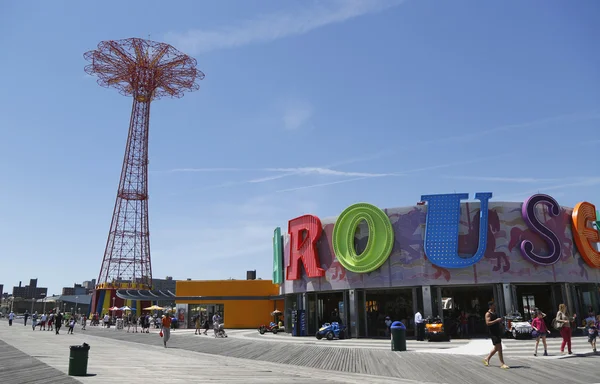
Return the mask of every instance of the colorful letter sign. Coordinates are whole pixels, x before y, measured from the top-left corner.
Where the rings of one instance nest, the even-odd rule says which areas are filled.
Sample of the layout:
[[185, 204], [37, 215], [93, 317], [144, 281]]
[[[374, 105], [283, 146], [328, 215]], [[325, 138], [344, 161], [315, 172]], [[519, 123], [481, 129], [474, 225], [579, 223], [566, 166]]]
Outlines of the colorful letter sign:
[[580, 254], [587, 264], [600, 269], [600, 253], [595, 246], [600, 242], [600, 236], [595, 206], [587, 202], [580, 202], [575, 207], [572, 213], [573, 233], [574, 239]]
[[273, 275], [272, 280], [274, 284], [282, 284], [283, 280], [283, 249], [281, 231], [280, 227], [278, 227], [274, 230], [273, 243]]
[[319, 258], [316, 247], [317, 242], [321, 236], [322, 232], [322, 226], [319, 218], [312, 215], [304, 215], [289, 221], [288, 230], [290, 237], [290, 254], [289, 263], [287, 267], [286, 276], [287, 280], [296, 280], [300, 279], [300, 263], [302, 262], [306, 271], [307, 276], [311, 278], [317, 278], [325, 275], [325, 270], [321, 268]]
[[[335, 254], [338, 260], [346, 270], [357, 273], [366, 273], [371, 272], [377, 269], [386, 261], [390, 254], [394, 243], [394, 235], [392, 226], [388, 217], [381, 209], [370, 204], [364, 203], [361, 203], [352, 205], [344, 210], [338, 218], [335, 224], [333, 232], [333, 246]], [[360, 256], [356, 254], [355, 245], [355, 234], [361, 221], [366, 221], [369, 230], [367, 246]]]
[[539, 234], [548, 245], [550, 253], [546, 256], [537, 255], [534, 251], [534, 246], [532, 242], [528, 240], [523, 240], [520, 247], [522, 255], [527, 259], [542, 265], [550, 265], [555, 263], [560, 259], [561, 253], [561, 244], [559, 238], [537, 218], [535, 211], [537, 204], [543, 204], [547, 206], [550, 216], [556, 217], [559, 216], [561, 209], [557, 201], [553, 198], [544, 194], [536, 194], [527, 199], [522, 206], [522, 217], [531, 230]]
[[461, 206], [461, 200], [468, 199], [468, 193], [458, 194], [424, 195], [420, 200], [427, 202], [427, 208], [426, 229], [424, 241], [424, 250], [430, 262], [440, 267], [449, 268], [461, 268], [473, 265], [483, 258], [487, 244], [488, 216], [488, 202], [493, 193], [476, 193], [475, 198], [481, 201], [478, 250], [471, 256], [462, 256], [458, 254], [458, 241]]

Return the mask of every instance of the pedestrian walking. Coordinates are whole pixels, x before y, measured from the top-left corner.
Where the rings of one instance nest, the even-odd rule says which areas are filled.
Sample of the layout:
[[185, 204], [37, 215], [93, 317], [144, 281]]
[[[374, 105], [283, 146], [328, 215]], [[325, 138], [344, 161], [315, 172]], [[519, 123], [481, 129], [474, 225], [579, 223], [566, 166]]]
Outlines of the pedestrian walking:
[[59, 335], [60, 328], [62, 327], [63, 323], [63, 314], [59, 312], [58, 312], [55, 317], [55, 334], [58, 335]]
[[87, 318], [84, 313], [81, 318], [81, 322], [82, 330], [86, 330]]
[[201, 332], [201, 317], [199, 313], [198, 315], [194, 316], [193, 320], [195, 324], [195, 335], [199, 335]]
[[542, 339], [544, 350], [544, 356], [548, 356], [547, 349], [547, 344], [546, 337], [550, 332], [545, 323], [544, 318], [547, 315], [538, 310], [534, 319], [533, 319], [531, 324], [533, 329], [532, 335], [536, 340], [534, 356], [537, 356], [538, 347], [540, 339]]
[[204, 322], [203, 326], [204, 330], [203, 334], [206, 335], [210, 327], [209, 320], [207, 316], [204, 321]]
[[41, 317], [40, 326], [40, 331], [42, 330], [46, 330], [46, 327], [47, 317], [46, 313], [43, 313]]
[[8, 316], [9, 324], [9, 326], [13, 326], [12, 325], [14, 318], [15, 315], [14, 315], [13, 311], [11, 311]]
[[75, 324], [75, 319], [76, 318], [72, 317], [69, 319], [68, 326], [68, 330], [67, 334], [73, 334], [73, 332]]
[[590, 324], [589, 323], [587, 329], [588, 337], [588, 341], [590, 344], [594, 353], [598, 352], [597, 351], [596, 346], [596, 339], [598, 335], [598, 330], [600, 327], [600, 316], [599, 314], [595, 320]]
[[419, 341], [424, 341], [425, 330], [425, 326], [422, 314], [418, 311], [417, 311], [414, 317], [414, 319], [416, 330], [416, 340]]
[[576, 314], [571, 317], [569, 316], [566, 305], [564, 303], [559, 305], [558, 311], [555, 319], [553, 323], [555, 328], [560, 331], [562, 339], [561, 348], [560, 350], [561, 354], [565, 354], [565, 345], [567, 346], [568, 354], [570, 355], [572, 354], [571, 331], [571, 322], [576, 319]]
[[47, 330], [52, 332], [54, 323], [55, 315], [54, 313], [50, 313], [48, 316], [47, 325]]
[[489, 354], [483, 361], [485, 366], [489, 366], [489, 362], [492, 357], [497, 353], [501, 364], [501, 369], [509, 369], [509, 366], [505, 364], [503, 357], [502, 342], [501, 337], [502, 331], [500, 323], [502, 322], [503, 318], [498, 316], [496, 313], [496, 306], [494, 302], [489, 302], [488, 305], [489, 310], [486, 312], [485, 319], [486, 324], [488, 328], [491, 340], [494, 347]]
[[167, 348], [167, 342], [169, 341], [170, 337], [170, 333], [171, 323], [172, 321], [170, 316], [167, 316], [163, 315], [162, 318], [162, 327], [161, 331], [165, 348]]
[[24, 314], [24, 326], [28, 325], [27, 324], [27, 321], [30, 316], [29, 312], [26, 310]]
[[32, 315], [32, 328], [35, 332], [35, 329], [37, 325], [38, 314], [37, 311]]

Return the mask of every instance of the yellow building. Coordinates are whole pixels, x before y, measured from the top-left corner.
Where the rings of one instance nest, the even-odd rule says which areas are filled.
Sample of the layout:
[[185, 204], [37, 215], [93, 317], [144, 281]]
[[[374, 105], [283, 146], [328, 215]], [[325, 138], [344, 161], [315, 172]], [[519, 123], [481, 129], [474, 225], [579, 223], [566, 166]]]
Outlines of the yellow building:
[[199, 314], [211, 320], [214, 313], [220, 313], [226, 328], [231, 329], [256, 328], [263, 324], [273, 321], [271, 314], [275, 309], [283, 311], [283, 299], [279, 297], [279, 287], [270, 280], [208, 280], [204, 281], [192, 280], [176, 281], [176, 290], [177, 294], [176, 301], [179, 317], [185, 319], [185, 327], [190, 328], [194, 327], [192, 319]]

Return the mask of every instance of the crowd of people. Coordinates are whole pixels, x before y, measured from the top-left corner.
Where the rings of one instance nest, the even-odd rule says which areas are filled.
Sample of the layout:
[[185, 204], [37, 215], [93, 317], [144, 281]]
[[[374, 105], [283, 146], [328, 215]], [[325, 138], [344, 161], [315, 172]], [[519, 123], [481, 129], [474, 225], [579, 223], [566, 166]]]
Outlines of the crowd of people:
[[[23, 314], [24, 326], [27, 326], [28, 320], [31, 319], [31, 325], [33, 332], [37, 329], [40, 331], [54, 331], [57, 336], [64, 325], [67, 329], [67, 334], [73, 334], [75, 326], [78, 321], [82, 323], [82, 330], [84, 330], [87, 322], [85, 315], [80, 315], [51, 310], [51, 311], [40, 314], [37, 311], [31, 314], [27, 311]], [[9, 322], [9, 326], [12, 326], [15, 316], [14, 312], [11, 311], [8, 316]]]
[[[485, 317], [486, 324], [488, 328], [491, 340], [494, 347], [489, 354], [483, 361], [485, 366], [489, 366], [489, 360], [497, 353], [501, 364], [501, 368], [508, 370], [509, 366], [505, 364], [504, 359], [501, 339], [504, 332], [502, 325], [504, 319], [496, 314], [496, 306], [493, 301], [488, 304], [489, 309]], [[572, 347], [572, 323], [576, 321], [576, 314], [570, 315], [565, 304], [560, 304], [556, 316], [552, 321], [551, 327], [560, 332], [562, 340], [560, 351], [562, 355], [569, 355], [573, 354]], [[538, 348], [541, 339], [544, 349], [544, 356], [548, 356], [546, 337], [551, 332], [544, 319], [547, 315], [538, 309], [531, 323], [532, 329], [532, 336], [536, 341], [535, 345], [534, 356], [537, 356]], [[593, 353], [597, 353], [596, 342], [600, 325], [600, 315], [596, 316], [592, 309], [590, 308], [584, 330]], [[567, 350], [565, 353], [565, 346]]]

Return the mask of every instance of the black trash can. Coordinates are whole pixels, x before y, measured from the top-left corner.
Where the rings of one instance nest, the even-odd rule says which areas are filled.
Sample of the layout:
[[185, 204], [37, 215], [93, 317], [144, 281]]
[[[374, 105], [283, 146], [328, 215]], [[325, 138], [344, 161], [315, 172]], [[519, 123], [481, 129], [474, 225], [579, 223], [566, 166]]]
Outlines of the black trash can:
[[68, 371], [68, 375], [73, 376], [86, 376], [87, 374], [88, 359], [90, 346], [86, 342], [82, 345], [70, 346], [70, 354]]
[[404, 324], [400, 321], [396, 321], [392, 323], [391, 328], [391, 351], [407, 351], [406, 342], [406, 328]]

